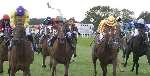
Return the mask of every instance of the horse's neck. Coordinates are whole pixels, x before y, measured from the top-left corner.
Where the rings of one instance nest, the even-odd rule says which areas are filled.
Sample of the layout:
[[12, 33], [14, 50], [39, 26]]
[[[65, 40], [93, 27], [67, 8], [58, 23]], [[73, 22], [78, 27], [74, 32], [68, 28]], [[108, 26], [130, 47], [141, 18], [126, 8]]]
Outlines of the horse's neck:
[[[14, 34], [14, 38], [25, 38], [25, 29], [21, 27], [16, 27], [15, 31], [16, 30], [14, 33], [16, 34]], [[20, 30], [21, 30], [21, 31], [20, 32]]]

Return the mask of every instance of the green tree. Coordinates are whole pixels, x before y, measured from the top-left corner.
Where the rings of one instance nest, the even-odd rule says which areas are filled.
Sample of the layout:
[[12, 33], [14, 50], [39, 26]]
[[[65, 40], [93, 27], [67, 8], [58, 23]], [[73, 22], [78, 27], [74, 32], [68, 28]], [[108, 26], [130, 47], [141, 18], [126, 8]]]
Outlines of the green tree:
[[[92, 8], [88, 11], [87, 11], [85, 15], [86, 15], [86, 18], [81, 22], [86, 23], [91, 23], [95, 25], [95, 27], [97, 27], [100, 21], [101, 20], [109, 16], [110, 11], [111, 13], [111, 8], [108, 6], [97, 6]], [[92, 22], [89, 20], [93, 19], [95, 21]]]
[[146, 11], [145, 11], [141, 12], [141, 13], [138, 18], [138, 19], [142, 18], [146, 21], [145, 22], [149, 24], [150, 22], [150, 12]]
[[122, 19], [124, 22], [128, 22], [129, 20], [133, 19], [134, 12], [127, 9], [122, 9], [120, 13], [121, 13]]
[[[119, 16], [123, 18], [121, 19], [125, 22], [130, 21], [128, 20], [132, 19], [132, 15], [134, 15], [134, 12], [127, 9], [124, 9], [120, 10], [116, 8], [111, 8], [108, 6], [97, 6], [90, 9], [90, 10], [86, 12], [85, 16], [86, 16], [84, 20], [83, 19], [82, 23], [91, 23], [95, 25], [95, 27], [96, 29], [98, 25], [101, 20], [106, 18], [110, 15], [115, 15], [113, 16], [117, 17]], [[94, 21], [91, 21], [92, 20]]]

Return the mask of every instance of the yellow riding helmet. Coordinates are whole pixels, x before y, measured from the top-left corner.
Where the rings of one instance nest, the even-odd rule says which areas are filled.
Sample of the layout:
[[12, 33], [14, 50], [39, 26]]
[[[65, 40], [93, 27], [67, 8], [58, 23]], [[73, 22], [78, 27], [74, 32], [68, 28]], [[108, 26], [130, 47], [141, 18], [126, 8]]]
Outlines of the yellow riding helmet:
[[115, 26], [113, 24], [115, 23], [115, 19], [114, 16], [109, 16], [107, 20], [107, 24], [110, 26]]
[[104, 25], [106, 22], [106, 20], [101, 20], [99, 25]]

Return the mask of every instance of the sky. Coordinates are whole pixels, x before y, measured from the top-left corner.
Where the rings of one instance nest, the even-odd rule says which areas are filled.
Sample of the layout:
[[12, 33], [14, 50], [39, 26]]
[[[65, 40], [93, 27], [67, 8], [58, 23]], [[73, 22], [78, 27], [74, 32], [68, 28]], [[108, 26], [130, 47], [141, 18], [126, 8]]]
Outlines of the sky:
[[[78, 21], [82, 21], [85, 17], [85, 12], [89, 10], [91, 8], [95, 6], [101, 5], [102, 6], [109, 6], [113, 8], [123, 9], [124, 8], [131, 10], [135, 12], [135, 17], [139, 17], [137, 16], [143, 11], [150, 11], [150, 10], [149, 6], [150, 2], [149, 0], [0, 0], [0, 19], [3, 15], [4, 14], [9, 14], [13, 11], [19, 6], [21, 5], [22, 6], [28, 10], [31, 18], [38, 18], [50, 16], [53, 17], [57, 17], [55, 16], [60, 15], [60, 11], [59, 13], [58, 10], [59, 8], [62, 14], [62, 15], [68, 19], [71, 17], [73, 17]], [[53, 9], [48, 8], [48, 6], [46, 4], [48, 1], [49, 3]]]

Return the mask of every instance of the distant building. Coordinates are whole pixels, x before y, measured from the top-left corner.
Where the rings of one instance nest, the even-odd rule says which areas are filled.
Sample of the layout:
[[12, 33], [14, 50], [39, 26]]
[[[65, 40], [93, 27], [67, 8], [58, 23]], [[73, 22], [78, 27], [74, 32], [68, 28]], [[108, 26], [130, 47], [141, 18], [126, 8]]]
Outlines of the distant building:
[[87, 24], [79, 23], [75, 23], [76, 27], [77, 26], [79, 34], [80, 32], [81, 37], [89, 37], [93, 36], [93, 32], [94, 26], [93, 24]]

